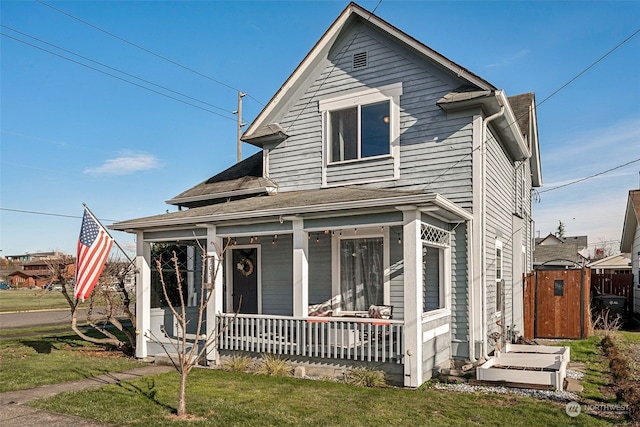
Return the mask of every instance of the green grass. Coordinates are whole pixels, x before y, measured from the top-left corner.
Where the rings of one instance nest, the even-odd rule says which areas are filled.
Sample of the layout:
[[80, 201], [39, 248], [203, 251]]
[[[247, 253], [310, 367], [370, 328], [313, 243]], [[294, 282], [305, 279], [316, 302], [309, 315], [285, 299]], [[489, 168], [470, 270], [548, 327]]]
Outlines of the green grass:
[[584, 340], [580, 340], [566, 341], [559, 344], [570, 347], [570, 361], [584, 363], [586, 368], [584, 379], [580, 382], [585, 389], [581, 395], [584, 399], [610, 403], [615, 403], [615, 395], [610, 393], [604, 394], [603, 389], [609, 385], [609, 380], [608, 376], [609, 372], [608, 363], [602, 355], [600, 344], [601, 338], [597, 336], [592, 336]]
[[[397, 426], [407, 425], [446, 426], [490, 425], [495, 426], [524, 426], [555, 425], [596, 426], [612, 425], [606, 421], [582, 414], [574, 419], [567, 416], [563, 405], [526, 397], [456, 393], [432, 390], [378, 389], [361, 387], [338, 383], [197, 369], [189, 377], [187, 393], [187, 411], [196, 417], [188, 423], [193, 426]], [[177, 401], [178, 376], [175, 372], [124, 383], [109, 385], [96, 390], [65, 394], [33, 402], [33, 407], [75, 415], [121, 426], [162, 426], [185, 425], [183, 421], [171, 417]]]
[[119, 351], [110, 351], [102, 347], [84, 341], [72, 333], [67, 332], [62, 334], [46, 334], [34, 337], [4, 339], [0, 341], [0, 392], [32, 388], [40, 385], [56, 383], [90, 377], [110, 372], [121, 371], [141, 366], [141, 362], [125, 357]]
[[39, 289], [20, 289], [18, 290], [4, 290], [0, 291], [0, 312], [39, 310], [54, 309], [69, 309], [69, 305], [60, 291], [51, 291]]

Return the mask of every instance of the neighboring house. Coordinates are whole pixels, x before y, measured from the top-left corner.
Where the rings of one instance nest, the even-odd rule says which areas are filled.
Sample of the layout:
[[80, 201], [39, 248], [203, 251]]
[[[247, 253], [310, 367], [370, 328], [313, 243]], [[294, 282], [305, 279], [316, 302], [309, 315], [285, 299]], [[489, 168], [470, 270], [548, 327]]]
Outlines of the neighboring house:
[[[432, 376], [433, 370], [449, 364], [452, 359], [474, 362], [492, 352], [496, 342], [489, 335], [512, 336], [523, 330], [523, 274], [532, 267], [533, 222], [531, 216], [531, 189], [542, 185], [534, 94], [509, 97], [496, 87], [352, 2], [339, 16], [245, 132], [242, 140], [258, 148], [258, 153], [169, 200], [180, 211], [116, 223], [109, 228], [137, 234], [138, 283], [136, 301], [138, 338], [137, 357], [162, 353], [163, 329], [175, 337], [174, 323], [164, 301], [154, 261], [161, 255], [164, 281], [174, 281], [173, 267], [166, 262], [175, 250], [185, 284], [184, 295], [190, 306], [197, 305], [202, 265], [200, 245], [217, 261], [216, 250], [225, 247], [222, 274], [216, 275], [206, 321], [207, 333], [220, 333], [217, 347], [206, 356], [212, 364], [234, 351], [277, 353], [310, 369], [373, 362], [408, 386], [417, 387]], [[229, 328], [220, 331], [218, 320], [232, 320], [234, 311], [240, 312]], [[205, 281], [210, 288], [212, 263], [207, 265]], [[194, 333], [195, 319], [187, 332]]]
[[631, 253], [620, 253], [589, 263], [587, 266], [591, 269], [593, 273], [600, 274], [628, 274], [632, 273], [631, 257]]
[[10, 281], [11, 288], [29, 288], [40, 287], [44, 286], [48, 284], [49, 271], [45, 270], [35, 271], [36, 270], [28, 271], [23, 271], [19, 270], [9, 274], [8, 276]]
[[638, 278], [640, 273], [639, 271], [640, 251], [640, 190], [630, 190], [626, 209], [620, 248], [622, 252], [630, 252], [631, 256], [631, 265], [633, 276], [633, 287], [634, 291], [633, 300], [633, 313], [640, 313], [640, 283]]
[[15, 288], [24, 288], [43, 287], [49, 285], [52, 280], [52, 271], [51, 266], [57, 263], [65, 269], [66, 273], [66, 277], [71, 278], [74, 274], [74, 265], [58, 259], [44, 258], [40, 260], [20, 263], [19, 267], [20, 269], [8, 274], [11, 286]]
[[587, 236], [558, 237], [550, 233], [547, 237], [535, 239], [534, 258], [533, 262], [534, 268], [547, 270], [573, 268], [586, 266], [588, 262], [587, 241]]
[[14, 255], [10, 255], [6, 256], [6, 259], [11, 262], [23, 262], [38, 261], [54, 259], [60, 258], [63, 254], [57, 251], [51, 252], [41, 252], [29, 253]]

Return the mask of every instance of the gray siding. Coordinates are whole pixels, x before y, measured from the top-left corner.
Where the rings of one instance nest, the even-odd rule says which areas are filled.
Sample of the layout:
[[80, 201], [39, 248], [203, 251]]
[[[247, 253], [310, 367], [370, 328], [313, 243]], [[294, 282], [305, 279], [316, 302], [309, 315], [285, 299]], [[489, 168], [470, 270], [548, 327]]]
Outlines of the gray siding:
[[276, 315], [293, 315], [293, 269], [292, 265], [293, 253], [293, 246], [292, 235], [278, 235], [277, 244], [274, 245], [269, 242], [261, 241], [262, 297], [262, 313]]
[[403, 245], [397, 243], [398, 238], [402, 238], [402, 227], [390, 227], [390, 267], [389, 271], [390, 275], [390, 303], [393, 307], [393, 319], [400, 320], [404, 319], [404, 276], [403, 253]]
[[308, 249], [309, 262], [308, 273], [309, 277], [308, 281], [309, 285], [309, 304], [316, 304], [325, 302], [332, 299], [332, 269], [331, 246], [331, 235], [322, 233], [311, 233]]
[[513, 245], [512, 215], [514, 211], [516, 190], [514, 184], [514, 164], [507, 156], [493, 133], [489, 132], [487, 144], [487, 207], [486, 253], [487, 265], [486, 269], [487, 283], [487, 319], [488, 335], [493, 331], [501, 331], [496, 324], [496, 284], [496, 238], [503, 243], [503, 276], [505, 284], [504, 289], [504, 309], [501, 316], [505, 319], [504, 327], [508, 326], [512, 318], [511, 306], [512, 302], [511, 296], [513, 283], [513, 271], [512, 267]]
[[[449, 331], [423, 341], [422, 350], [423, 350], [422, 361], [423, 380], [427, 380], [433, 376], [434, 370], [442, 366], [443, 364], [448, 362], [451, 356], [451, 333]], [[443, 317], [436, 320], [423, 323], [422, 328], [423, 335], [451, 323], [450, 317]]]
[[452, 349], [452, 356], [460, 358], [465, 358], [469, 356], [469, 348], [468, 343], [469, 339], [468, 298], [468, 287], [469, 285], [466, 234], [466, 227], [461, 225], [452, 232], [451, 264], [452, 284], [451, 297], [452, 301], [451, 336], [453, 341], [457, 343]]
[[[456, 87], [458, 83], [445, 76], [406, 49], [368, 27], [358, 25], [351, 29], [337, 42], [329, 56], [311, 76], [312, 80], [289, 110], [276, 118], [291, 137], [269, 151], [269, 176], [278, 182], [280, 191], [320, 188], [322, 184], [322, 144], [321, 115], [318, 110], [318, 100], [364, 88], [373, 88], [402, 81], [403, 91], [400, 102], [400, 180], [393, 180], [393, 163], [391, 158], [367, 160], [350, 164], [330, 165], [327, 170], [328, 185], [346, 184], [355, 180], [359, 182], [390, 179], [373, 185], [379, 187], [434, 191], [442, 194], [465, 208], [471, 207], [471, 117], [450, 119], [436, 104], [437, 100]], [[369, 65], [365, 69], [351, 70], [352, 53], [368, 51]]]

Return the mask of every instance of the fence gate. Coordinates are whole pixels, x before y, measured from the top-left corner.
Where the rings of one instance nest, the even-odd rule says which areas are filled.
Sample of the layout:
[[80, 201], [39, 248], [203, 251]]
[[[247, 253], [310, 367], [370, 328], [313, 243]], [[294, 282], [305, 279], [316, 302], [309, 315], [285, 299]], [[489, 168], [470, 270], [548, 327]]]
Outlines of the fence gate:
[[590, 319], [589, 309], [590, 297], [590, 270], [585, 268], [554, 270], [537, 270], [526, 276], [525, 281], [524, 311], [525, 319], [525, 328], [524, 335], [526, 339], [543, 338], [585, 338], [589, 335]]

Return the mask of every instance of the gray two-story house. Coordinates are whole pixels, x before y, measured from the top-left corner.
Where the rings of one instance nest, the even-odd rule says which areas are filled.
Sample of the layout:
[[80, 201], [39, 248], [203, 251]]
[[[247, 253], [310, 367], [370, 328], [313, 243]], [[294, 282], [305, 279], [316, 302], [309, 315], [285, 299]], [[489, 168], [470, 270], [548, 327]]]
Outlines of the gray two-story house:
[[204, 327], [213, 334], [223, 320], [237, 315], [231, 326], [222, 331], [207, 358], [214, 364], [229, 352], [276, 353], [308, 368], [364, 364], [382, 368], [408, 386], [420, 386], [436, 369], [456, 360], [474, 362], [492, 352], [497, 341], [509, 339], [523, 330], [523, 274], [531, 269], [533, 232], [531, 189], [542, 185], [534, 94], [511, 96], [352, 2], [347, 6], [241, 137], [261, 151], [167, 201], [180, 211], [116, 223], [111, 228], [136, 233], [138, 249], [137, 328], [137, 357], [161, 353], [156, 341], [162, 340], [161, 325], [171, 333], [171, 316], [166, 309], [153, 259], [159, 254], [177, 249], [186, 284], [185, 297], [189, 306], [197, 306], [201, 279], [201, 244], [220, 264], [220, 275], [205, 275], [212, 296]]

